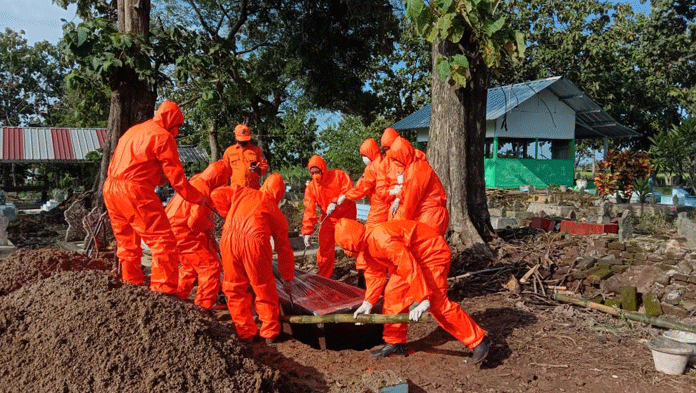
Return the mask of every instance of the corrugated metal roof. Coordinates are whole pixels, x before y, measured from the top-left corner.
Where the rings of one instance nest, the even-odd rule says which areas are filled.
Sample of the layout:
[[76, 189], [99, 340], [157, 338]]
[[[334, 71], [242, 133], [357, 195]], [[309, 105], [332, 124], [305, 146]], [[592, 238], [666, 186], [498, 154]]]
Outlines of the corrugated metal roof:
[[199, 147], [187, 145], [182, 145], [178, 147], [180, 159], [182, 163], [203, 162], [209, 162], [209, 157], [207, 151]]
[[[563, 102], [575, 111], [576, 117], [576, 128], [575, 135], [577, 139], [607, 137], [611, 138], [626, 137], [637, 137], [641, 135], [626, 126], [620, 124], [608, 114], [597, 104], [588, 97], [571, 82], [563, 77], [554, 77], [488, 89], [486, 120], [495, 120], [501, 117], [522, 103], [545, 89], [549, 90]], [[393, 128], [398, 130], [428, 128], [430, 124], [431, 103], [391, 126]]]
[[[17, 163], [36, 162], [90, 162], [86, 157], [88, 153], [103, 147], [106, 139], [106, 130], [102, 129], [78, 128], [25, 128], [3, 127], [0, 136], [0, 162], [13, 162]], [[181, 162], [208, 162], [208, 155], [205, 150], [194, 146], [178, 146]]]

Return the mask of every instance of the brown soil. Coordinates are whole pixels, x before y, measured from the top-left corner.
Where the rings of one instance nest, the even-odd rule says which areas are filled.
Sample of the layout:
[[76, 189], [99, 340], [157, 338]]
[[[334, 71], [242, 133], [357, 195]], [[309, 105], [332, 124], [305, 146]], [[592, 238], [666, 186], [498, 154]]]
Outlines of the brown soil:
[[[684, 375], [670, 376], [656, 371], [645, 341], [662, 330], [586, 309], [558, 303], [533, 293], [514, 294], [502, 288], [509, 273], [519, 277], [534, 263], [546, 256], [559, 261], [564, 253], [575, 247], [580, 256], [585, 250], [566, 242], [563, 252], [556, 247], [565, 239], [542, 239], [512, 244], [499, 239], [491, 245], [500, 263], [509, 265], [503, 272], [478, 276], [450, 285], [449, 294], [492, 336], [493, 344], [488, 360], [480, 368], [466, 363], [472, 352], [432, 322], [411, 325], [408, 338], [409, 356], [373, 360], [365, 350], [322, 351], [284, 335], [276, 345], [240, 343], [225, 310], [211, 317], [192, 304], [148, 291], [145, 287], [123, 285], [107, 270], [111, 265], [85, 258], [80, 254], [48, 249], [18, 251], [0, 263], [0, 392], [102, 392], [162, 392], [179, 391], [202, 392], [272, 391], [295, 392], [367, 392], [386, 373], [393, 380], [407, 381], [410, 392], [631, 392], [696, 392], [696, 370], [690, 368]], [[335, 277], [350, 283], [356, 278], [352, 259], [338, 254]], [[475, 255], [453, 263], [453, 274], [489, 268], [490, 261], [477, 260]]]
[[[251, 359], [248, 347], [240, 343], [228, 325], [215, 321], [195, 306], [140, 287], [122, 283], [108, 272], [82, 269], [100, 265], [100, 261], [85, 264], [79, 254], [48, 249], [20, 252], [1, 262], [4, 275], [20, 284], [18, 288], [0, 298], [0, 365], [0, 392], [184, 392], [264, 392], [297, 390], [290, 384], [285, 383], [278, 372]], [[28, 270], [27, 274], [16, 274], [22, 268]], [[77, 263], [64, 263], [76, 259]]]

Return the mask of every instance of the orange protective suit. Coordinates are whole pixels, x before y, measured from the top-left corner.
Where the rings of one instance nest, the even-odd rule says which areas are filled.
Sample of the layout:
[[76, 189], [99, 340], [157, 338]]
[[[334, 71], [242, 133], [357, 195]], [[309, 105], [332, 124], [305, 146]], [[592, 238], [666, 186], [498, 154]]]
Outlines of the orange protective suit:
[[365, 224], [368, 226], [382, 222], [387, 221], [389, 210], [389, 204], [376, 195], [377, 180], [382, 175], [379, 173], [381, 166], [383, 157], [380, 152], [379, 147], [374, 139], [369, 138], [363, 142], [360, 148], [360, 154], [369, 158], [371, 161], [365, 168], [362, 177], [359, 179], [354, 188], [345, 193], [346, 199], [354, 201], [369, 196], [370, 202], [370, 210]]
[[220, 214], [226, 217], [220, 243], [222, 257], [224, 277], [222, 288], [227, 298], [227, 304], [239, 337], [246, 340], [251, 339], [258, 331], [251, 312], [252, 295], [246, 290], [250, 284], [255, 294], [255, 308], [261, 322], [260, 336], [267, 339], [274, 339], [280, 333], [279, 312], [279, 297], [276, 287], [272, 264], [273, 250], [270, 239], [272, 235], [278, 259], [278, 267], [282, 278], [286, 281], [294, 280], [294, 257], [288, 237], [288, 224], [286, 218], [278, 207], [278, 203], [285, 193], [285, 186], [281, 176], [275, 172], [267, 178], [260, 190], [255, 190], [237, 185], [221, 187], [214, 190], [211, 197]]
[[[220, 289], [220, 275], [222, 267], [218, 251], [218, 245], [214, 235], [214, 212], [210, 206], [201, 206], [192, 204], [184, 200], [179, 194], [175, 194], [167, 206], [165, 210], [177, 242], [181, 266], [179, 270], [179, 277], [177, 295], [180, 299], [187, 299], [197, 279], [198, 286], [194, 303], [207, 309], [211, 309], [215, 303], [217, 295]], [[204, 195], [209, 198], [211, 193], [215, 188], [228, 184], [231, 172], [230, 168], [224, 160], [219, 160], [209, 165], [203, 172], [192, 177], [190, 183]]]
[[391, 218], [395, 220], [414, 220], [428, 225], [435, 229], [440, 235], [444, 236], [449, 223], [449, 214], [447, 208], [447, 196], [438, 176], [424, 157], [420, 158], [416, 151], [406, 139], [400, 137], [396, 139], [389, 150], [388, 155], [397, 167], [401, 165], [403, 172], [403, 186], [401, 190], [396, 196], [400, 201], [398, 208]]
[[[377, 225], [366, 232], [363, 225], [354, 220], [342, 219], [336, 225], [336, 242], [343, 248], [350, 251], [364, 253], [368, 265], [366, 273], [367, 289], [364, 300], [374, 305], [384, 289], [383, 314], [394, 314], [404, 312], [392, 308], [393, 304], [401, 305], [403, 298], [408, 299], [409, 303], [429, 300], [431, 314], [443, 328], [468, 347], [473, 349], [482, 341], [486, 333], [458, 304], [447, 298], [447, 277], [451, 260], [450, 250], [444, 238], [427, 225], [414, 221], [390, 221]], [[393, 277], [399, 277], [410, 285], [406, 292], [392, 291], [391, 280], [384, 288], [384, 280], [373, 280], [374, 272], [380, 272], [376, 277], [384, 277], [384, 271], [388, 271]], [[384, 327], [384, 342], [395, 344], [405, 343], [406, 337]]]
[[[264, 159], [262, 150], [256, 145], [248, 141], [250, 140], [249, 128], [245, 125], [241, 124], [235, 128], [235, 134], [238, 141], [243, 143], [248, 142], [244, 147], [239, 143], [233, 145], [227, 148], [224, 153], [223, 158], [228, 164], [232, 170], [232, 175], [229, 183], [249, 187], [258, 190], [260, 186], [259, 179], [267, 173], [269, 168], [266, 160]], [[253, 162], [258, 163], [256, 170], [251, 170], [250, 168]]]
[[321, 172], [321, 180], [313, 179], [306, 188], [303, 201], [304, 211], [301, 231], [303, 235], [312, 235], [317, 221], [316, 206], [318, 205], [321, 211], [320, 221], [324, 221], [319, 228], [319, 248], [317, 253], [318, 275], [329, 278], [333, 275], [335, 259], [335, 251], [334, 228], [337, 220], [344, 217], [355, 219], [357, 214], [355, 202], [351, 201], [346, 201], [340, 205], [327, 217], [326, 211], [330, 203], [336, 203], [339, 196], [346, 193], [352, 188], [353, 184], [347, 173], [341, 170], [328, 170], [326, 163], [319, 155], [313, 155], [309, 161], [307, 168], [317, 167]]
[[[381, 171], [383, 158], [376, 141], [371, 138], [367, 138], [362, 144], [359, 151], [362, 156], [368, 157], [371, 161], [366, 166], [362, 176], [353, 188], [344, 194], [347, 200], [355, 201], [369, 195], [370, 207], [365, 225], [369, 227], [388, 220], [388, 217], [390, 204], [378, 196], [376, 192], [378, 179], [383, 178]], [[355, 267], [359, 270], [364, 271], [366, 267], [363, 256], [358, 254]]]
[[178, 132], [178, 126], [183, 123], [184, 117], [177, 104], [171, 101], [165, 101], [160, 106], [152, 119], [136, 125], [127, 130], [119, 140], [112, 157], [103, 189], [104, 201], [110, 217], [117, 244], [117, 255], [122, 266], [122, 280], [139, 285], [144, 281], [143, 273], [140, 267], [142, 254], [141, 238], [150, 249], [152, 255], [151, 278], [150, 290], [175, 294], [178, 282], [178, 266], [179, 260], [175, 238], [161, 202], [155, 192], [155, 186], [161, 183], [164, 174], [176, 191], [186, 200], [192, 203], [199, 203], [203, 201], [203, 195], [187, 181], [179, 157], [175, 139]]

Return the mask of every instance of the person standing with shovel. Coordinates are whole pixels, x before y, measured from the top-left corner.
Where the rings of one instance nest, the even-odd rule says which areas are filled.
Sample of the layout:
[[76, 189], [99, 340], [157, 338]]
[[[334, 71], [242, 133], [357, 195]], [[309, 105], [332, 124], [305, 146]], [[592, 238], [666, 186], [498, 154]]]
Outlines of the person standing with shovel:
[[316, 205], [321, 209], [320, 223], [318, 231], [319, 239], [319, 248], [317, 255], [318, 275], [329, 278], [333, 275], [335, 259], [335, 248], [334, 227], [338, 219], [343, 218], [355, 219], [357, 214], [356, 206], [353, 201], [346, 201], [338, 207], [337, 203], [339, 196], [346, 193], [354, 186], [347, 173], [341, 170], [329, 170], [326, 163], [321, 156], [315, 155], [310, 158], [307, 166], [312, 179], [306, 187], [303, 202], [304, 209], [301, 232], [304, 239], [305, 248], [311, 246], [311, 237], [314, 232], [317, 221]]

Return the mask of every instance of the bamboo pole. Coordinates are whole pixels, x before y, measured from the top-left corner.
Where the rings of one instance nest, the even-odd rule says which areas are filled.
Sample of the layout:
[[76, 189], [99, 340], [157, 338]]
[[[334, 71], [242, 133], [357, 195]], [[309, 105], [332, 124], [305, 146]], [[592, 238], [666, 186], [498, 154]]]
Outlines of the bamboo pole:
[[696, 326], [687, 325], [677, 322], [670, 321], [646, 315], [641, 313], [617, 309], [607, 306], [595, 303], [585, 299], [579, 298], [558, 293], [553, 296], [555, 300], [583, 306], [589, 308], [598, 310], [612, 315], [650, 324], [661, 327], [670, 329], [674, 329], [687, 332], [696, 333]]
[[352, 314], [330, 314], [328, 315], [307, 315], [281, 316], [281, 320], [297, 324], [312, 324], [335, 323], [349, 323], [372, 324], [401, 323], [420, 323], [434, 321], [428, 314], [423, 314], [418, 321], [411, 321], [408, 314], [397, 314], [393, 315], [377, 314], [361, 314], [355, 319]]

